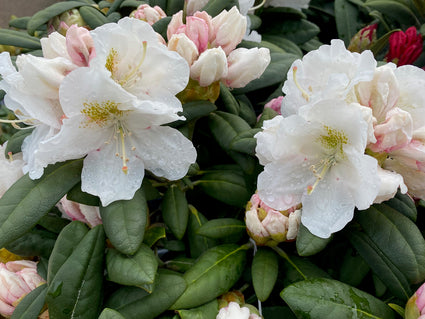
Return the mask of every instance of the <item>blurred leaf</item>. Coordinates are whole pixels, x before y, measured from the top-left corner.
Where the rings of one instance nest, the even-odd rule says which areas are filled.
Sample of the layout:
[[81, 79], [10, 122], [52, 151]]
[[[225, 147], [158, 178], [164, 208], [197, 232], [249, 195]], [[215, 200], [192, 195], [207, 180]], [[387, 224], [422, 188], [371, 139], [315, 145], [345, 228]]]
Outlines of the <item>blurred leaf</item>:
[[301, 223], [299, 230], [296, 241], [296, 245], [297, 251], [300, 256], [310, 256], [315, 254], [323, 250], [332, 239], [332, 237], [326, 238], [321, 238], [314, 235], [303, 225]]
[[199, 11], [205, 11], [210, 15], [213, 17], [217, 15], [223, 11], [225, 9], [230, 10], [233, 6], [237, 6], [239, 9], [239, 1], [237, 0], [209, 0], [205, 6]]
[[263, 122], [271, 119], [278, 115], [278, 113], [272, 109], [270, 108], [264, 108], [263, 112], [262, 112], [256, 125], [255, 124], [255, 128], [260, 128], [263, 126]]
[[40, 40], [25, 33], [25, 32], [8, 29], [0, 29], [0, 44], [4, 45], [8, 45], [30, 49], [36, 50], [41, 48]]
[[165, 239], [160, 241], [163, 244], [164, 248], [170, 251], [178, 252], [182, 252], [186, 250], [185, 244], [183, 241], [177, 240], [169, 240]]
[[149, 295], [142, 290], [137, 288], [131, 289], [120, 289], [112, 295], [111, 299], [107, 302], [107, 306], [116, 310], [127, 319], [152, 319], [168, 309], [183, 292], [185, 290], [186, 286], [185, 280], [178, 274], [170, 271], [159, 271], [158, 276], [155, 281], [155, 286], [153, 292]]
[[367, 0], [365, 3], [366, 6], [376, 10], [385, 15], [398, 22], [407, 26], [411, 26], [413, 24], [419, 23], [414, 13], [411, 9], [404, 1], [394, 0]]
[[81, 182], [76, 185], [68, 192], [66, 196], [68, 200], [75, 201], [75, 202], [90, 206], [100, 206], [100, 201], [99, 197], [93, 195], [85, 192], [81, 190]]
[[22, 17], [14, 18], [9, 21], [9, 27], [15, 28], [17, 29], [26, 30], [28, 22], [31, 18], [30, 16], [25, 16], [27, 17]]
[[354, 254], [352, 250], [348, 250], [344, 255], [342, 264], [340, 269], [340, 273], [339, 280], [343, 282], [352, 286], [358, 286], [369, 272], [371, 267], [367, 264], [361, 256], [355, 253]]
[[141, 5], [147, 2], [143, 1], [135, 0], [126, 0], [121, 3], [120, 8], [127, 7], [134, 7], [136, 8]]
[[111, 5], [107, 13], [107, 17], [108, 16], [112, 14], [116, 12], [115, 11], [119, 8], [120, 8], [120, 7], [124, 0], [114, 0]]
[[42, 284], [23, 297], [23, 299], [19, 302], [14, 311], [10, 319], [37, 319], [45, 303], [45, 299], [47, 291], [47, 284]]
[[394, 318], [394, 314], [390, 308], [380, 300], [365, 292], [335, 280], [321, 278], [303, 281], [293, 284], [286, 288], [281, 292], [281, 296], [297, 316], [301, 318], [383, 318]]
[[165, 10], [168, 16], [171, 16], [176, 13], [184, 7], [185, 1], [186, 0], [167, 0], [167, 5], [166, 10]]
[[254, 126], [257, 122], [257, 117], [254, 109], [250, 101], [246, 96], [247, 95], [239, 95], [237, 99], [237, 100], [239, 104], [239, 113], [238, 115], [247, 122], [250, 126]]
[[[94, 29], [100, 26], [109, 22], [105, 15], [99, 10], [94, 7], [90, 6], [84, 6], [79, 9], [79, 11], [81, 16], [87, 24], [91, 29]], [[119, 2], [119, 0], [117, 0], [113, 2]]]
[[255, 293], [259, 300], [263, 301], [267, 300], [269, 296], [272, 291], [277, 279], [278, 273], [278, 259], [276, 254], [271, 250], [267, 248], [259, 248], [256, 253], [253, 259], [251, 273], [252, 271], [252, 279]]
[[178, 314], [180, 315], [181, 319], [216, 319], [217, 316], [219, 311], [218, 308], [218, 303], [217, 299], [214, 299], [214, 300], [204, 305], [188, 310], [177, 310]]
[[277, 24], [272, 20], [268, 21], [263, 20], [263, 23], [260, 32], [265, 34], [278, 35], [283, 37], [297, 44], [301, 44], [306, 42], [316, 36], [320, 32], [320, 28], [315, 24], [305, 19], [286, 19], [281, 24]]
[[227, 291], [234, 285], [239, 278], [245, 265], [246, 257], [246, 247], [230, 244], [213, 247], [200, 256], [195, 265], [184, 274], [184, 278], [187, 283], [187, 287], [182, 295], [169, 309], [183, 309], [196, 307], [211, 301]]
[[113, 249], [108, 249], [106, 256], [106, 266], [109, 280], [123, 285], [136, 286], [142, 288], [143, 285], [154, 283], [156, 273], [158, 266], [158, 262], [154, 253], [148, 246], [142, 244], [133, 256], [124, 255]]
[[151, 225], [145, 232], [144, 240], [143, 241], [147, 246], [152, 247], [159, 239], [167, 237], [166, 236], [166, 232], [164, 227], [157, 225]]
[[8, 141], [5, 152], [6, 156], [8, 152], [12, 152], [13, 154], [21, 152], [21, 146], [23, 142], [24, 139], [32, 133], [33, 129], [27, 129], [23, 130], [20, 130], [14, 134], [13, 135]]
[[114, 310], [109, 308], [105, 308], [100, 315], [98, 319], [127, 319], [123, 316], [118, 312]]
[[274, 307], [265, 307], [262, 309], [263, 311], [262, 313], [264, 318], [271, 319], [283, 319], [281, 318], [290, 319], [296, 319], [295, 315], [293, 313], [290, 309], [289, 307], [276, 306]]
[[33, 229], [23, 235], [19, 238], [7, 244], [5, 248], [11, 252], [21, 256], [39, 256], [49, 258], [55, 244], [56, 239], [57, 235], [51, 232], [45, 230], [37, 229]]
[[[407, 300], [411, 296], [410, 284], [422, 282], [425, 278], [425, 241], [421, 233], [414, 223], [408, 218], [385, 204], [375, 205], [364, 211], [360, 211], [355, 214], [354, 220], [361, 225], [362, 231], [352, 229], [348, 234], [350, 241], [374, 272], [385, 284], [390, 289], [394, 295], [403, 300]], [[374, 226], [379, 224], [379, 228]]]
[[189, 220], [188, 227], [187, 231], [190, 251], [190, 255], [192, 258], [196, 258], [200, 256], [204, 252], [210, 248], [214, 247], [217, 243], [213, 240], [197, 234], [197, 230], [208, 221], [204, 215], [197, 211], [195, 207], [189, 205]]
[[335, 0], [334, 4], [335, 12], [335, 17], [336, 25], [338, 33], [338, 37], [344, 41], [347, 48], [351, 40], [358, 30], [357, 23], [358, 25], [358, 14], [359, 16], [358, 8], [347, 0]]
[[204, 224], [197, 230], [197, 234], [203, 236], [208, 237], [214, 239], [218, 239], [231, 236], [244, 234], [246, 232], [246, 228], [245, 223], [237, 219], [231, 218], [219, 218], [217, 219], [213, 219], [208, 221]]
[[48, 166], [45, 170], [43, 176], [37, 180], [31, 180], [28, 175], [25, 175], [9, 188], [7, 192], [0, 199], [0, 208], [1, 212], [0, 219], [0, 246], [3, 247], [7, 244], [20, 237], [33, 227], [38, 221], [43, 216], [76, 184], [80, 181], [80, 177], [83, 159], [79, 159]]
[[142, 188], [140, 188], [131, 200], [123, 200], [115, 201], [105, 207], [101, 206], [100, 208], [100, 212], [106, 234], [114, 247], [123, 254], [134, 254], [138, 249], [143, 241], [148, 215], [148, 208], [144, 193]]
[[56, 274], [49, 285], [46, 300], [51, 318], [70, 318], [75, 317], [94, 318], [98, 317], [102, 297], [103, 275], [103, 265], [105, 241], [104, 231], [102, 225], [98, 225], [90, 230], [77, 245], [71, 254], [65, 261]]
[[33, 35], [38, 28], [42, 25], [46, 23], [52, 18], [66, 11], [83, 6], [88, 5], [80, 1], [64, 1], [55, 3], [48, 7], [41, 10], [34, 14], [28, 22], [27, 27], [29, 34]]
[[161, 207], [162, 211], [162, 215], [165, 223], [170, 229], [174, 235], [178, 240], [182, 239], [185, 233], [187, 226], [189, 215], [189, 210], [187, 202], [185, 193], [176, 186], [178, 185], [171, 185], [166, 192], [163, 199]]

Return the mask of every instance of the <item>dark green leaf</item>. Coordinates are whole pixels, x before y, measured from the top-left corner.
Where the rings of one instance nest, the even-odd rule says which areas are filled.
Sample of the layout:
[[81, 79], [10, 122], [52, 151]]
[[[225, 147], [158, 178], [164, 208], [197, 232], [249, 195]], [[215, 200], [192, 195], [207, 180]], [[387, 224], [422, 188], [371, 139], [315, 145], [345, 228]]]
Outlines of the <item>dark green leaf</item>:
[[106, 256], [106, 266], [108, 274], [108, 279], [112, 281], [123, 285], [136, 286], [141, 288], [145, 285], [154, 283], [158, 262], [154, 253], [148, 246], [142, 244], [133, 256], [124, 255], [113, 249], [109, 249]]
[[144, 241], [143, 241], [147, 246], [152, 247], [159, 239], [164, 238], [166, 237], [166, 233], [165, 228], [159, 225], [151, 225], [145, 232]]
[[319, 252], [325, 248], [327, 244], [331, 241], [332, 237], [327, 238], [323, 239], [312, 234], [305, 226], [301, 224], [299, 230], [296, 241], [296, 245], [297, 251], [300, 256], [310, 256], [315, 254]]
[[40, 40], [37, 38], [29, 35], [24, 32], [8, 29], [0, 29], [0, 44], [5, 45], [9, 45], [19, 47], [36, 50], [41, 48]]
[[49, 214], [44, 216], [39, 220], [38, 224], [49, 231], [53, 233], [58, 234], [61, 232], [64, 227], [70, 223], [69, 219], [62, 218], [57, 215]]
[[385, 202], [383, 203], [391, 207], [404, 215], [410, 219], [414, 222], [416, 222], [417, 216], [417, 211], [414, 200], [408, 195], [404, 195], [399, 192], [396, 195], [396, 196]]
[[166, 17], [161, 19], [152, 25], [152, 28], [158, 33], [165, 39], [167, 39], [167, 27], [171, 20], [171, 17]]
[[39, 229], [33, 229], [19, 238], [9, 243], [5, 247], [6, 249], [15, 254], [22, 256], [41, 256], [45, 258], [49, 258], [54, 246], [57, 235], [48, 231]]
[[237, 0], [210, 0], [202, 9], [202, 11], [206, 11], [207, 13], [213, 17], [217, 15], [223, 11], [225, 9], [230, 10], [233, 6], [237, 6], [239, 9], [239, 1]]
[[241, 133], [236, 136], [235, 137], [232, 141], [230, 147], [232, 150], [248, 154], [254, 156], [255, 156], [256, 140], [254, 137], [255, 134], [261, 131], [262, 130], [258, 128], [254, 128], [247, 131]]
[[105, 242], [105, 238], [102, 225], [98, 225], [90, 230], [78, 244], [70, 255], [59, 269], [49, 285], [46, 300], [51, 318], [97, 318], [99, 314], [99, 310], [102, 297], [103, 275], [103, 262]]
[[219, 310], [218, 309], [218, 303], [217, 299], [214, 299], [214, 300], [204, 305], [188, 310], [179, 310], [177, 311], [181, 318], [182, 319], [215, 319], [217, 316]]
[[267, 21], [263, 20], [263, 24], [261, 29], [263, 33], [267, 33], [281, 36], [297, 44], [301, 44], [308, 41], [317, 35], [320, 31], [319, 27], [313, 23], [305, 19], [286, 19], [283, 23], [277, 24], [273, 21]]
[[309, 318], [313, 319], [326, 318], [383, 318], [385, 319], [394, 318], [394, 314], [390, 308], [380, 300], [358, 289], [334, 280], [321, 278], [322, 279], [315, 279], [298, 282], [284, 289], [281, 293], [282, 298], [299, 318]]
[[189, 216], [189, 220], [187, 232], [189, 241], [190, 255], [192, 258], [196, 258], [200, 256], [204, 252], [210, 248], [214, 247], [217, 243], [213, 240], [197, 234], [197, 230], [208, 221], [204, 215], [197, 211], [195, 207], [189, 205], [189, 209], [190, 213]]
[[10, 319], [37, 319], [45, 303], [45, 299], [47, 291], [47, 284], [42, 284], [44, 285], [39, 286], [26, 295], [18, 304], [13, 313]]
[[185, 233], [187, 226], [189, 215], [189, 211], [188, 204], [186, 198], [185, 193], [176, 186], [178, 185], [173, 185], [169, 187], [164, 196], [162, 203], [162, 215], [165, 223], [170, 229], [174, 235], [178, 239], [182, 239]]
[[31, 180], [27, 174], [12, 185], [0, 200], [0, 246], [3, 247], [8, 243], [20, 237], [33, 227], [69, 190], [80, 181], [80, 177], [83, 160], [79, 159], [55, 164], [46, 168], [42, 177], [37, 180]]
[[32, 17], [28, 22], [27, 27], [29, 34], [34, 34], [39, 27], [47, 22], [52, 18], [66, 11], [86, 5], [86, 4], [80, 1], [64, 1], [55, 3], [48, 7], [36, 13]]
[[170, 16], [176, 13], [184, 7], [184, 0], [167, 0], [167, 5], [166, 12], [168, 16]]
[[262, 313], [264, 318], [271, 319], [281, 319], [283, 318], [288, 319], [296, 319], [295, 315], [293, 313], [290, 309], [291, 308], [287, 307], [276, 306], [274, 307], [265, 307], [262, 309], [263, 311]]
[[216, 110], [216, 106], [212, 103], [208, 101], [192, 101], [194, 102], [190, 102], [183, 104], [183, 112], [180, 112], [179, 115], [184, 116], [186, 120], [179, 120], [170, 124], [170, 126], [175, 127], [205, 116]]
[[211, 301], [230, 289], [238, 280], [245, 265], [246, 257], [246, 251], [247, 247], [230, 244], [213, 247], [200, 256], [196, 264], [183, 275], [187, 283], [187, 288], [183, 294], [169, 309], [183, 309], [196, 307]]
[[109, 308], [105, 308], [100, 315], [98, 319], [127, 319], [123, 316], [118, 312], [114, 310]]
[[253, 259], [251, 273], [252, 271], [252, 279], [255, 293], [259, 300], [263, 301], [267, 300], [269, 296], [272, 291], [277, 279], [278, 273], [278, 260], [277, 255], [273, 251], [266, 248], [259, 248], [256, 253]]
[[358, 18], [358, 11], [357, 6], [354, 5], [347, 0], [335, 0], [334, 4], [335, 12], [335, 19], [338, 33], [338, 37], [343, 40], [346, 46], [348, 46], [351, 40], [358, 30], [357, 24]]
[[142, 187], [135, 194], [131, 200], [122, 200], [116, 201], [105, 207], [100, 206], [100, 211], [106, 235], [117, 250], [124, 254], [132, 254], [136, 252], [142, 243], [148, 216], [148, 208]]
[[67, 194], [67, 199], [73, 201], [86, 205], [91, 206], [100, 206], [100, 201], [99, 197], [93, 195], [82, 191], [81, 188], [81, 183], [79, 183], [73, 187]]
[[263, 122], [267, 120], [271, 119], [278, 115], [278, 113], [272, 109], [270, 108], [264, 108], [264, 109], [256, 125], [255, 126], [256, 128], [260, 128], [263, 126]]
[[350, 249], [344, 255], [342, 264], [340, 269], [340, 273], [339, 280], [347, 284], [354, 286], [358, 286], [369, 272], [370, 268], [369, 266], [360, 255], [357, 254]]
[[397, 0], [369, 0], [364, 4], [368, 7], [372, 8], [398, 22], [402, 24], [409, 25], [409, 26], [415, 23], [417, 19], [414, 13], [407, 4], [406, 2]]
[[290, 256], [290, 261], [284, 262], [285, 276], [285, 280], [288, 284], [308, 279], [319, 278], [332, 278], [329, 274], [320, 268], [307, 258], [302, 258], [295, 256]]
[[165, 249], [176, 252], [181, 252], [185, 251], [186, 248], [184, 242], [179, 240], [169, 240], [165, 239], [161, 241]]
[[20, 152], [21, 152], [21, 146], [23, 142], [24, 139], [31, 134], [33, 130], [31, 129], [27, 129], [23, 130], [20, 130], [13, 135], [8, 141], [5, 152], [6, 155], [8, 152], [12, 152], [14, 154]]
[[120, 8], [127, 7], [137, 7], [141, 5], [142, 4], [146, 3], [145, 1], [133, 0], [126, 0], [121, 3]]
[[[90, 6], [84, 6], [79, 9], [81, 16], [90, 28], [94, 29], [100, 26], [109, 22], [105, 15], [100, 11], [94, 7]], [[114, 1], [119, 3], [119, 0]]]
[[237, 219], [231, 218], [220, 218], [218, 219], [214, 219], [209, 221], [204, 224], [197, 230], [197, 234], [203, 236], [208, 237], [214, 239], [218, 239], [238, 235], [240, 236], [246, 232], [246, 227], [245, 223]]
[[250, 101], [246, 96], [247, 95], [239, 95], [237, 99], [239, 104], [239, 113], [238, 115], [247, 122], [250, 126], [254, 126], [257, 122], [257, 117], [254, 109]]
[[383, 50], [387, 47], [389, 40], [390, 35], [394, 33], [394, 32], [401, 31], [400, 29], [395, 29], [388, 32], [374, 42], [370, 49], [373, 53], [375, 57], [376, 56]]
[[283, 37], [279, 35], [270, 35], [266, 34], [262, 36], [262, 40], [272, 43], [276, 45], [285, 51], [285, 52], [293, 54], [299, 57], [300, 58], [302, 58], [303, 54], [302, 50], [294, 42]]
[[220, 83], [220, 93], [219, 98], [217, 102], [223, 109], [223, 111], [227, 111], [226, 112], [231, 114], [238, 115], [240, 107], [238, 102], [236, 99], [227, 87], [222, 83]]
[[120, 8], [120, 7], [124, 0], [114, 0], [112, 3], [112, 4], [108, 11], [107, 16], [111, 15], [113, 13], [119, 8]]

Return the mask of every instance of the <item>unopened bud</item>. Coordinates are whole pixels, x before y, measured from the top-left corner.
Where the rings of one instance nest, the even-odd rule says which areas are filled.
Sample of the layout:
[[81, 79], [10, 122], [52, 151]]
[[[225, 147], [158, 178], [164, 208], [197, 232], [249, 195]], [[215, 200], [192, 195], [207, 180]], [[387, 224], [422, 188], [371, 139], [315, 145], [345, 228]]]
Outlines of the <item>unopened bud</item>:
[[352, 52], [356, 52], [360, 53], [366, 50], [369, 50], [376, 41], [377, 24], [373, 24], [363, 28], [357, 33], [354, 36], [351, 40], [349, 45], [347, 49]]
[[424, 282], [418, 289], [415, 293], [408, 301], [405, 308], [405, 319], [424, 319], [425, 317], [425, 284]]
[[197, 80], [202, 87], [209, 86], [214, 82], [218, 81], [226, 76], [228, 72], [226, 53], [220, 48], [212, 48], [214, 49], [209, 49], [203, 52], [196, 61], [192, 65], [190, 70], [190, 74], [191, 78]]

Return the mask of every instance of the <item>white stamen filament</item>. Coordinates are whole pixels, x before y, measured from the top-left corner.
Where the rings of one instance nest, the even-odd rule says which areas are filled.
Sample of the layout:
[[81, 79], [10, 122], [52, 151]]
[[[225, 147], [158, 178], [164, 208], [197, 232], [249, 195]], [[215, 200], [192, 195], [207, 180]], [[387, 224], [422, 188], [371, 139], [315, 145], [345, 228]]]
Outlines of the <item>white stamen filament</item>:
[[296, 75], [297, 71], [297, 67], [295, 65], [293, 68], [293, 79], [296, 86], [301, 92], [302, 94], [302, 96], [308, 103], [309, 99], [309, 95], [300, 85], [297, 80]]
[[122, 86], [126, 86], [128, 82], [134, 82], [137, 78], [137, 74], [145, 59], [147, 50], [147, 41], [143, 41], [143, 52], [142, 57], [137, 66], [130, 71], [124, 78], [125, 79], [120, 80], [119, 83]]
[[324, 177], [330, 168], [336, 164], [336, 160], [335, 157], [330, 157], [325, 160], [321, 160], [318, 169], [322, 169], [321, 170], [319, 174], [317, 169], [315, 165], [311, 165], [310, 168], [316, 178], [316, 182], [312, 185], [308, 185], [307, 188], [307, 194], [309, 195], [312, 193], [319, 183]]

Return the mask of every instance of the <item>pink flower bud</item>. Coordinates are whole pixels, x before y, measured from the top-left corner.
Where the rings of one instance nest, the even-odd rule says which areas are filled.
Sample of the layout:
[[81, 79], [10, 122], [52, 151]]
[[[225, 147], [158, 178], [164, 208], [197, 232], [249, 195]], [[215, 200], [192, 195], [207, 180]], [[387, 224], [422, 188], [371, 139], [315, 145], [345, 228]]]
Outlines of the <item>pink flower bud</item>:
[[419, 287], [415, 293], [408, 301], [405, 308], [405, 319], [424, 319], [425, 317], [425, 283]]
[[230, 11], [224, 10], [218, 15], [212, 19], [212, 23], [214, 30], [214, 38], [211, 44], [214, 47], [220, 47], [224, 50], [227, 55], [236, 48], [236, 47], [242, 40], [245, 33], [247, 24], [246, 17], [242, 16], [236, 6], [234, 6]]
[[68, 30], [66, 34], [66, 44], [69, 55], [73, 63], [78, 66], [83, 67], [88, 66], [91, 59], [95, 57], [95, 50], [94, 43], [89, 31], [83, 27], [79, 27], [76, 25], [72, 25]]
[[191, 78], [196, 80], [199, 82], [200, 86], [205, 87], [217, 81], [226, 76], [228, 71], [227, 66], [227, 61], [225, 52], [220, 48], [213, 48], [205, 51], [199, 56], [198, 60], [193, 63], [190, 70], [190, 74]]
[[151, 25], [152, 25], [161, 19], [165, 17], [166, 17], [166, 13], [158, 6], [151, 7], [150, 5], [146, 4], [141, 4], [135, 11], [130, 14], [130, 17], [145, 21]]
[[254, 48], [250, 49], [242, 48], [238, 48], [230, 53], [228, 56], [228, 63], [229, 71], [223, 82], [229, 87], [234, 88], [240, 88], [245, 86], [251, 81], [260, 77], [263, 73], [271, 61], [269, 48]]
[[98, 225], [103, 223], [100, 216], [99, 207], [85, 205], [75, 202], [68, 200], [65, 196], [59, 201], [58, 207], [61, 212], [65, 214], [73, 220], [77, 220], [83, 222], [87, 224], [91, 227]]
[[0, 314], [3, 316], [10, 317], [15, 309], [15, 308], [22, 298], [37, 287], [45, 282], [37, 273], [36, 267], [36, 263], [31, 261], [23, 260], [21, 261], [16, 261], [5, 263], [7, 264], [0, 263]]
[[392, 34], [389, 39], [389, 44], [390, 46], [389, 51], [385, 58], [389, 62], [393, 62], [400, 66], [408, 64], [412, 64], [418, 58], [422, 52], [422, 36], [417, 33], [417, 29], [413, 26], [404, 31], [398, 31]]
[[376, 41], [377, 24], [373, 24], [365, 27], [360, 30], [351, 40], [349, 45], [347, 49], [352, 52], [356, 52], [360, 53], [371, 48], [372, 46]]
[[172, 36], [168, 43], [168, 48], [169, 50], [178, 52], [188, 63], [190, 67], [197, 58], [198, 58], [199, 54], [198, 49], [194, 43], [183, 33], [179, 33], [181, 34], [176, 34], [172, 35]]
[[198, 49], [199, 53], [204, 52], [208, 47], [209, 30], [207, 23], [203, 19], [191, 16], [186, 18], [186, 26], [185, 33], [188, 37], [188, 38], [194, 42]]
[[185, 26], [183, 22], [183, 12], [181, 9], [180, 11], [174, 14], [167, 28], [167, 36], [168, 40], [170, 40], [173, 34], [180, 33], [184, 32], [184, 28], [182, 32], [182, 28], [185, 27]]
[[273, 99], [267, 103], [265, 104], [264, 108], [270, 108], [277, 112], [279, 114], [281, 114], [281, 110], [283, 98], [284, 98], [283, 96], [279, 96], [279, 97]]

